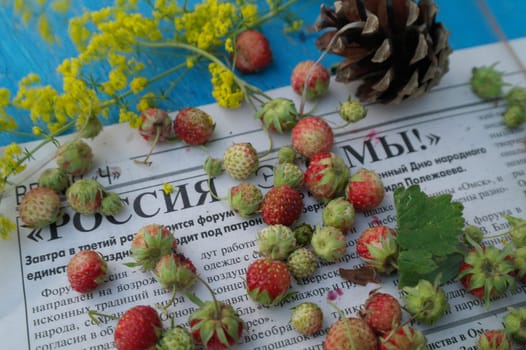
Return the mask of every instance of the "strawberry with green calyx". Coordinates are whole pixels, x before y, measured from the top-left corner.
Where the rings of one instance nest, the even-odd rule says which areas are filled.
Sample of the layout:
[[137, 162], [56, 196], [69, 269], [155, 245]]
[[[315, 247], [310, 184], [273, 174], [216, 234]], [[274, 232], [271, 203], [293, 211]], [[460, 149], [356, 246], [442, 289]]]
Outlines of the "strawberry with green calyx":
[[325, 339], [323, 343], [323, 350], [378, 350], [378, 341], [374, 332], [364, 320], [354, 317], [350, 317], [348, 318], [342, 318], [332, 324], [328, 331]]
[[512, 106], [518, 106], [526, 110], [526, 88], [517, 86], [514, 86], [506, 93], [505, 98], [507, 105]]
[[472, 70], [472, 75], [470, 81], [471, 88], [474, 93], [479, 97], [484, 100], [490, 100], [495, 99], [501, 97], [503, 93], [502, 88], [505, 84], [502, 79], [503, 73], [495, 69], [496, 63], [490, 66], [474, 67]]
[[331, 152], [322, 152], [311, 157], [309, 164], [305, 172], [304, 179], [305, 186], [314, 197], [326, 201], [343, 194], [343, 192], [349, 180], [350, 172], [349, 168], [345, 163], [343, 159]]
[[278, 150], [277, 159], [278, 160], [278, 164], [287, 163], [294, 163], [296, 160], [296, 152], [292, 146], [283, 146]]
[[58, 193], [62, 193], [66, 190], [69, 185], [69, 178], [67, 174], [63, 169], [59, 168], [48, 168], [41, 173], [38, 179], [38, 183], [40, 187], [46, 187], [51, 189]]
[[73, 183], [66, 191], [66, 200], [73, 210], [81, 214], [96, 214], [100, 209], [102, 200], [105, 193], [105, 189], [100, 183], [95, 180], [89, 179], [82, 179]]
[[251, 183], [241, 183], [231, 188], [228, 194], [228, 200], [230, 208], [235, 212], [242, 217], [246, 218], [254, 216], [260, 209], [263, 199], [263, 195], [260, 189], [255, 185]]
[[269, 65], [272, 60], [272, 53], [268, 39], [260, 32], [252, 29], [248, 29], [240, 33], [235, 40], [235, 51], [233, 57], [233, 62], [236, 69], [242, 73], [249, 74], [260, 71]]
[[168, 255], [176, 248], [176, 241], [169, 229], [163, 225], [157, 224], [148, 224], [139, 229], [132, 240], [130, 252], [132, 257], [135, 261], [135, 263], [128, 264], [128, 266], [140, 266], [143, 270], [148, 271], [154, 269], [161, 257]]
[[526, 220], [521, 218], [516, 217], [509, 215], [504, 215], [509, 224], [510, 224], [511, 228], [508, 233], [510, 235], [513, 245], [517, 248], [526, 247]]
[[384, 334], [380, 339], [380, 345], [379, 350], [427, 350], [427, 340], [424, 334], [419, 330], [406, 324], [395, 329], [389, 333]]
[[105, 216], [113, 216], [118, 214], [121, 210], [123, 206], [123, 202], [117, 193], [113, 192], [105, 192], [99, 210], [100, 213]]
[[512, 253], [512, 260], [514, 264], [516, 271], [516, 276], [518, 280], [524, 283], [526, 283], [526, 246], [518, 248]]
[[192, 262], [182, 254], [174, 253], [162, 256], [155, 266], [155, 275], [160, 284], [166, 289], [174, 292], [189, 289], [196, 282], [196, 268]]
[[267, 130], [274, 131], [279, 133], [283, 133], [291, 130], [295, 126], [298, 121], [298, 113], [294, 103], [292, 100], [278, 97], [271, 100], [263, 104], [263, 106], [255, 113], [255, 119], [261, 120], [266, 131]]
[[256, 150], [251, 143], [235, 143], [227, 148], [224, 154], [223, 161], [223, 168], [233, 179], [240, 180], [244, 180], [255, 173], [259, 165], [259, 158]]
[[166, 141], [171, 135], [172, 125], [172, 121], [169, 116], [165, 111], [157, 108], [151, 108], [144, 110], [141, 114], [141, 123], [138, 129], [139, 134], [147, 141], [152, 144], [144, 160], [136, 160], [136, 162], [147, 165], [152, 165], [149, 160], [154, 148], [158, 143]]
[[323, 119], [319, 117], [309, 116], [299, 120], [292, 130], [292, 145], [296, 152], [306, 158], [310, 158], [318, 153], [326, 152], [330, 152], [334, 143], [334, 137], [332, 129], [328, 123]]
[[402, 289], [407, 293], [403, 297], [405, 308], [412, 316], [416, 321], [427, 325], [431, 325], [435, 323], [445, 315], [449, 311], [450, 307], [447, 300], [445, 292], [436, 283], [434, 284], [426, 280], [420, 280], [416, 286], [412, 287], [407, 286]]
[[114, 335], [114, 342], [117, 350], [155, 350], [157, 343], [161, 337], [162, 331], [162, 325], [157, 311], [152, 306], [139, 305], [128, 309], [119, 319], [115, 328]]
[[56, 150], [56, 160], [57, 166], [72, 176], [78, 176], [86, 174], [93, 166], [93, 155], [91, 147], [81, 139], [74, 139], [63, 144]]
[[502, 115], [503, 117], [503, 122], [506, 127], [511, 128], [516, 128], [523, 124], [526, 120], [526, 111], [522, 107], [515, 105], [511, 105], [513, 106], [508, 106]]
[[293, 231], [296, 239], [296, 241], [298, 246], [301, 247], [305, 246], [311, 242], [312, 236], [314, 231], [312, 226], [306, 223], [303, 223], [295, 227]]
[[328, 262], [334, 262], [343, 257], [346, 252], [346, 239], [341, 230], [335, 227], [327, 226], [317, 226], [311, 240], [311, 244], [316, 255], [320, 258]]
[[312, 276], [316, 270], [318, 265], [318, 260], [316, 254], [312, 251], [304, 247], [302, 247], [295, 250], [288, 256], [287, 261], [287, 265], [289, 269], [290, 274], [298, 281], [304, 278], [307, 278]]
[[203, 167], [204, 171], [210, 176], [208, 177], [213, 177], [217, 176], [221, 174], [223, 170], [223, 163], [220, 159], [216, 159], [208, 156], [203, 165]]
[[277, 304], [284, 300], [290, 295], [289, 290], [291, 282], [290, 272], [286, 264], [282, 261], [265, 258], [261, 258], [252, 262], [247, 268], [246, 277], [247, 292], [250, 298], [256, 302], [268, 306]]
[[339, 228], [344, 234], [352, 228], [354, 224], [355, 220], [355, 213], [353, 205], [343, 197], [339, 197], [329, 201], [322, 211], [322, 221], [324, 226], [331, 226]]
[[57, 192], [49, 188], [43, 187], [36, 187], [24, 194], [18, 208], [19, 217], [25, 226], [32, 228], [40, 228], [45, 227], [57, 221], [62, 215], [62, 206], [60, 198]]
[[392, 228], [382, 225], [378, 226], [374, 226], [363, 231], [358, 240], [356, 250], [361, 259], [376, 270], [378, 272], [387, 274], [391, 273], [397, 269], [396, 261], [397, 261], [399, 249], [396, 238], [396, 233]]
[[367, 113], [367, 110], [359, 100], [352, 100], [350, 99], [340, 104], [339, 115], [342, 119], [348, 123], [354, 123], [366, 117]]
[[158, 345], [157, 350], [195, 350], [196, 347], [194, 339], [191, 333], [185, 328], [181, 326], [176, 326], [164, 332], [163, 333]]
[[291, 74], [291, 87], [298, 95], [303, 96], [308, 100], [312, 100], [320, 97], [326, 94], [328, 90], [330, 82], [330, 74], [327, 68], [319, 63], [309, 60], [297, 63]]
[[90, 114], [89, 116], [83, 118], [81, 117], [77, 118], [75, 125], [78, 135], [83, 138], [89, 138], [91, 139], [97, 136], [103, 129], [103, 125], [100, 119], [94, 114]]
[[402, 310], [400, 304], [396, 298], [389, 294], [372, 290], [359, 313], [360, 317], [371, 327], [376, 334], [383, 334], [391, 332], [394, 329], [398, 328], [400, 324], [402, 316]]
[[261, 207], [262, 220], [268, 225], [280, 224], [282, 225], [289, 226], [298, 220], [303, 210], [303, 200], [299, 191], [287, 185], [273, 186], [265, 195]]
[[266, 226], [257, 233], [256, 244], [257, 244], [259, 253], [265, 257], [277, 260], [286, 260], [289, 255], [296, 247], [296, 240], [293, 231], [289, 227], [278, 224]]
[[205, 144], [209, 140], [213, 133], [215, 128], [215, 124], [211, 116], [199, 108], [193, 107], [187, 107], [179, 111], [174, 120], [173, 127], [175, 135], [180, 139], [190, 145], [200, 145]]
[[323, 323], [323, 313], [321, 309], [317, 304], [310, 302], [304, 302], [292, 308], [291, 318], [290, 322], [293, 329], [302, 334], [307, 335], [313, 335], [322, 329]]
[[300, 167], [295, 164], [291, 163], [281, 163], [274, 167], [273, 173], [274, 177], [274, 185], [277, 186], [283, 185], [287, 185], [294, 188], [300, 188], [303, 184], [304, 176], [304, 172]]
[[514, 288], [516, 284], [514, 275], [515, 271], [515, 267], [511, 258], [511, 248], [510, 244], [501, 249], [494, 246], [485, 246], [475, 245], [466, 255], [460, 267], [458, 277], [466, 290], [476, 297], [484, 300], [486, 307], [489, 307], [491, 298], [504, 295], [510, 288]]
[[486, 330], [480, 335], [476, 344], [478, 350], [512, 350], [512, 344], [509, 338], [506, 333], [502, 330]]
[[82, 250], [73, 256], [68, 263], [66, 271], [67, 271], [67, 278], [72, 289], [80, 293], [87, 293], [94, 290], [105, 281], [107, 273], [107, 264], [100, 253], [92, 250]]
[[380, 205], [384, 198], [385, 194], [385, 190], [382, 182], [379, 176], [375, 171], [361, 168], [352, 175], [345, 190], [346, 197], [353, 205], [356, 211], [364, 211], [373, 209]]
[[511, 339], [517, 343], [522, 345], [526, 345], [526, 307], [518, 308], [508, 307], [508, 312], [503, 318], [504, 331]]

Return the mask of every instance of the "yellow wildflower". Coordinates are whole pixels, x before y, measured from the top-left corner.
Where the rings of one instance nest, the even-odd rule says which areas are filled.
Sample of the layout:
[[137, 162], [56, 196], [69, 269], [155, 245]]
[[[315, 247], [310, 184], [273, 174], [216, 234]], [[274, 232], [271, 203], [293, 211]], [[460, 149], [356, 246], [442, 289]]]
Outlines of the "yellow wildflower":
[[225, 49], [226, 51], [231, 53], [234, 52], [234, 46], [232, 38], [231, 39], [230, 37], [225, 40]]
[[169, 194], [173, 193], [173, 191], [174, 189], [172, 184], [167, 183], [163, 183], [163, 191], [165, 194]]
[[0, 88], [0, 108], [8, 106], [10, 99], [10, 91], [6, 88]]
[[37, 22], [39, 31], [43, 39], [49, 42], [53, 42], [54, 38], [54, 36], [48, 19], [46, 15], [42, 14], [43, 15], [40, 15]]
[[240, 8], [241, 16], [245, 22], [246, 26], [252, 26], [257, 19], [258, 17], [258, 7], [254, 4], [245, 4]]
[[16, 226], [14, 222], [2, 214], [0, 214], [0, 238], [4, 239], [8, 239], [11, 238], [11, 234], [16, 228]]
[[141, 98], [139, 102], [136, 107], [137, 110], [141, 112], [147, 109], [154, 107], [154, 103], [155, 95], [152, 93], [148, 93], [141, 97]]
[[141, 117], [135, 113], [132, 112], [122, 107], [119, 111], [119, 123], [127, 123], [133, 128], [137, 128], [141, 125], [142, 121]]
[[148, 79], [144, 77], [136, 77], [138, 78], [134, 78], [130, 83], [130, 87], [133, 93], [135, 93], [135, 94], [143, 90], [147, 84], [148, 83]]
[[211, 63], [208, 68], [211, 75], [211, 81], [213, 88], [212, 95], [217, 101], [219, 106], [234, 109], [240, 107], [241, 104], [244, 98], [244, 93], [237, 84], [234, 79], [234, 74], [229, 70], [215, 63]]
[[42, 130], [41, 128], [37, 126], [33, 126], [32, 129], [32, 133], [36, 136], [40, 136], [42, 134]]
[[64, 13], [68, 11], [69, 10], [71, 1], [69, 0], [54, 0], [51, 4], [51, 8], [55, 11], [60, 13]]

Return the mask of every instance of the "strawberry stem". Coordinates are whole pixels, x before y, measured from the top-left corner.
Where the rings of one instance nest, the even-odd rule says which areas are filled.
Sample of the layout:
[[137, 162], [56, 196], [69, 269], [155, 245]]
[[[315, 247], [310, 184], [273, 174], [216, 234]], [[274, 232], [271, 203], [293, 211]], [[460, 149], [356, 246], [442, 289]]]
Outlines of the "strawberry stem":
[[135, 160], [136, 163], [143, 164], [149, 166], [151, 166], [152, 162], [148, 162], [149, 158], [153, 152], [153, 150], [157, 144], [159, 140], [160, 135], [162, 130], [161, 126], [156, 126], [156, 134], [148, 153], [146, 156], [147, 157], [143, 160]]
[[99, 312], [95, 310], [88, 310], [88, 315], [91, 320], [97, 325], [101, 324], [100, 323], [100, 320], [96, 318], [96, 316], [108, 318], [113, 320], [117, 320], [118, 318], [117, 316], [113, 315], [106, 314]]

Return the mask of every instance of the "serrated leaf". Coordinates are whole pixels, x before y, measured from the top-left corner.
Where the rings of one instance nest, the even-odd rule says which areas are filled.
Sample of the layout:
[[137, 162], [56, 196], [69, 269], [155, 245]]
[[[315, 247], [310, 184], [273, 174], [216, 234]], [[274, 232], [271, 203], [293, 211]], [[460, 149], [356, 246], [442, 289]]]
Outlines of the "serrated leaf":
[[440, 285], [456, 277], [459, 271], [459, 267], [463, 260], [463, 255], [459, 253], [455, 253], [450, 255], [437, 257], [412, 251], [404, 251], [400, 253], [398, 262], [399, 280], [399, 289], [408, 286], [414, 286], [422, 279], [427, 280], [433, 283], [437, 280]]

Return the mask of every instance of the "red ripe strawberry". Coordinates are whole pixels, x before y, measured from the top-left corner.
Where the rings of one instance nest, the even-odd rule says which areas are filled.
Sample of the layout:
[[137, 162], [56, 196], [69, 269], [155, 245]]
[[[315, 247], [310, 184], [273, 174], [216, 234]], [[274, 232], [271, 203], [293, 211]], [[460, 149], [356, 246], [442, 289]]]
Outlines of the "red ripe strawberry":
[[157, 312], [153, 307], [141, 305], [135, 306], [125, 312], [119, 319], [115, 329], [114, 340], [116, 349], [121, 350], [154, 350], [162, 332], [162, 325]]
[[319, 199], [328, 200], [342, 194], [345, 187], [349, 179], [350, 173], [349, 169], [341, 157], [338, 156], [331, 152], [321, 152], [323, 153], [318, 153], [311, 158], [304, 175], [304, 183], [313, 196]]
[[303, 61], [297, 64], [293, 70], [291, 76], [291, 84], [292, 88], [298, 95], [302, 96], [305, 86], [305, 82], [308, 76], [308, 82], [306, 86], [305, 99], [311, 100], [324, 95], [328, 89], [330, 81], [330, 72], [322, 65], [309, 60], [307, 61]]
[[246, 275], [247, 293], [253, 300], [264, 305], [273, 305], [277, 304], [285, 298], [290, 287], [291, 279], [287, 265], [282, 261], [265, 258], [261, 258], [253, 262], [248, 266]]
[[324, 350], [378, 350], [378, 341], [376, 335], [367, 323], [361, 319], [353, 317], [345, 319], [341, 319], [332, 324], [326, 336], [323, 346]]
[[396, 232], [392, 229], [386, 226], [381, 225], [370, 228], [363, 231], [358, 240], [356, 249], [358, 254], [364, 261], [370, 265], [377, 271], [383, 273], [390, 273], [396, 269], [396, 263], [398, 256], [398, 246], [396, 240]]
[[144, 110], [141, 114], [142, 123], [138, 129], [139, 133], [145, 140], [150, 141], [156, 143], [165, 141], [170, 135], [171, 130], [172, 122], [168, 114], [164, 111], [160, 109], [154, 108], [149, 108], [151, 109]]
[[175, 118], [173, 127], [176, 136], [185, 142], [191, 145], [201, 145], [207, 142], [211, 136], [215, 128], [214, 122], [210, 115], [209, 115], [199, 108], [192, 107], [188, 107], [179, 111]]
[[380, 340], [380, 350], [427, 350], [427, 340], [422, 332], [408, 325], [403, 326], [398, 328], [389, 333], [384, 334]]
[[360, 315], [377, 334], [382, 334], [387, 333], [398, 327], [401, 321], [402, 313], [400, 304], [398, 300], [390, 294], [373, 291], [369, 296], [364, 305], [364, 308], [360, 311]]
[[268, 40], [263, 34], [255, 30], [246, 30], [237, 36], [235, 44], [234, 64], [237, 70], [243, 73], [254, 73], [261, 70], [270, 64], [272, 58], [272, 54]]
[[293, 224], [301, 215], [303, 208], [303, 201], [299, 191], [287, 185], [281, 185], [272, 187], [265, 195], [261, 207], [262, 218], [265, 223], [269, 225], [279, 224], [289, 226]]
[[318, 153], [325, 152], [330, 152], [334, 143], [334, 137], [332, 129], [326, 121], [319, 117], [315, 117], [311, 116], [300, 119], [296, 125], [292, 128], [292, 144], [294, 148], [298, 153], [307, 158], [310, 158]]
[[512, 350], [512, 344], [507, 334], [502, 330], [486, 330], [480, 336], [477, 343], [477, 349], [482, 350]]
[[98, 287], [105, 280], [107, 272], [107, 263], [98, 252], [91, 250], [84, 250], [77, 253], [72, 257], [67, 266], [67, 277], [72, 289], [80, 293], [87, 293], [92, 291]]
[[363, 211], [375, 208], [383, 201], [385, 193], [383, 184], [380, 178], [376, 172], [361, 168], [353, 175], [352, 175], [346, 189], [346, 197], [353, 205], [356, 211]]

